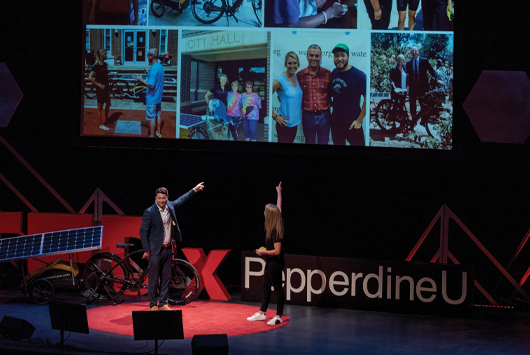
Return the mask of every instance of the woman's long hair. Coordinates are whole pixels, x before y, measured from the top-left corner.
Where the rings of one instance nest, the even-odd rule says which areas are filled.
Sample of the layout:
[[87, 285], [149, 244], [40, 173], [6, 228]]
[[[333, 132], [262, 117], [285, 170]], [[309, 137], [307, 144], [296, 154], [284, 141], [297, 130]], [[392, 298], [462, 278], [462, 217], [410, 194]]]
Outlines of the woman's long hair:
[[95, 65], [103, 65], [104, 63], [103, 54], [107, 52], [104, 48], [100, 49], [96, 52], [96, 58]]
[[283, 229], [283, 222], [281, 213], [279, 208], [274, 204], [267, 204], [265, 207], [265, 224], [266, 238], [271, 238], [273, 232], [275, 229], [279, 239], [283, 239], [284, 230]]

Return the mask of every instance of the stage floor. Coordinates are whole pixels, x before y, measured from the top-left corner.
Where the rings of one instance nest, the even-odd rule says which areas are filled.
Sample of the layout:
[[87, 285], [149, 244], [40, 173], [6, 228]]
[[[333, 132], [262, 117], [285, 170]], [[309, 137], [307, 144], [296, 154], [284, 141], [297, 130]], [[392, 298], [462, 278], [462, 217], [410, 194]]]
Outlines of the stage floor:
[[[286, 305], [285, 311], [290, 321], [286, 326], [261, 333], [228, 337], [229, 354], [252, 354], [256, 355], [285, 354], [361, 354], [365, 355], [386, 354], [420, 355], [437, 354], [457, 355], [530, 354], [530, 313], [513, 311], [477, 311], [471, 318], [455, 318], [339, 309]], [[62, 351], [59, 347], [60, 332], [51, 329], [48, 306], [34, 305], [17, 290], [9, 291], [1, 290], [0, 295], [0, 319], [5, 315], [26, 320], [37, 328], [29, 341], [9, 341], [0, 337], [1, 354], [137, 354], [154, 351], [154, 341], [135, 341], [132, 336], [108, 333], [90, 329], [90, 334], [71, 333]], [[180, 340], [169, 340], [159, 344], [159, 354], [191, 354], [191, 338]], [[83, 303], [86, 299], [77, 293], [61, 292], [56, 295], [59, 301]], [[258, 303], [240, 301], [239, 293], [233, 293], [231, 303], [260, 307]], [[147, 302], [147, 297], [125, 296], [125, 303]], [[106, 301], [96, 301], [86, 308], [93, 308], [111, 305]], [[205, 299], [196, 302], [210, 302]], [[275, 310], [275, 303], [270, 307]]]

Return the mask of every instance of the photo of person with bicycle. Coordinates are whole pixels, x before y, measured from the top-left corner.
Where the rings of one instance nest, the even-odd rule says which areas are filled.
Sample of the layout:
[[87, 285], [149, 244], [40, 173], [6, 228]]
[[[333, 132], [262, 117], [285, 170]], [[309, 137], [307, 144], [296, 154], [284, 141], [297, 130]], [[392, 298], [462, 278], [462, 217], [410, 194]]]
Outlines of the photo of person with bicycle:
[[[370, 89], [372, 93], [370, 105], [370, 146], [434, 149], [451, 149], [453, 117], [452, 112], [452, 86], [447, 84], [448, 80], [442, 74], [441, 63], [453, 57], [453, 34], [433, 34], [373, 33], [372, 38], [371, 73]], [[433, 68], [436, 64], [438, 68], [438, 72]]]
[[[421, 118], [421, 115], [416, 115], [417, 101], [421, 105], [421, 100], [423, 100], [425, 95], [429, 89], [429, 82], [434, 78], [436, 78], [436, 72], [430, 63], [426, 58], [419, 56], [419, 49], [417, 46], [413, 46], [410, 52], [413, 57], [406, 63], [407, 73], [407, 84], [409, 88], [410, 111], [412, 118], [412, 126], [415, 126]], [[424, 126], [426, 122], [422, 122]]]
[[[176, 138], [177, 79], [178, 56], [169, 54], [178, 52], [178, 31], [173, 30], [139, 27], [135, 28], [127, 27], [118, 28], [114, 27], [88, 26], [86, 31], [85, 68], [82, 84], [83, 114], [80, 119], [82, 136], [131, 137], [147, 137]], [[148, 105], [155, 105], [154, 111], [146, 106], [146, 100]], [[169, 57], [172, 60], [163, 60]]]
[[267, 45], [271, 39], [266, 31], [192, 31], [184, 30], [182, 36], [183, 48], [181, 52], [182, 72], [180, 86], [180, 112], [177, 118], [177, 138], [186, 139], [236, 141], [269, 141], [269, 128], [270, 123], [267, 102], [269, 84], [267, 74], [268, 67], [267, 56]]
[[[155, 203], [150, 207], [144, 211], [140, 229], [140, 236], [144, 253], [142, 258], [149, 261], [149, 270], [148, 288], [149, 306], [151, 311], [164, 310], [172, 310], [168, 305], [169, 295], [169, 285], [171, 278], [171, 268], [174, 251], [173, 250], [173, 244], [182, 242], [182, 237], [178, 223], [176, 218], [175, 209], [180, 207], [187, 202], [197, 193], [204, 189], [204, 184], [202, 181], [185, 194], [173, 201], [168, 201], [168, 191], [165, 187], [161, 187], [155, 190]], [[158, 285], [161, 287], [157, 290]]]
[[405, 58], [403, 54], [399, 54], [395, 57], [397, 64], [390, 71], [390, 76], [389, 76], [391, 88], [391, 99], [394, 104], [394, 109], [399, 110], [401, 109], [407, 94], [407, 73], [406, 68], [404, 64]]

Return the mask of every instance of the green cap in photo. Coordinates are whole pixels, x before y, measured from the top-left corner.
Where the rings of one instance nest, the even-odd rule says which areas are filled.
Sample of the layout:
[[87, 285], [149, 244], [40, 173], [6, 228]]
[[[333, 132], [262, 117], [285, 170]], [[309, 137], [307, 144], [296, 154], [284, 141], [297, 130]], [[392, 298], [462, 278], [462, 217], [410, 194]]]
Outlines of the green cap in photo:
[[344, 51], [349, 54], [349, 50], [347, 46], [348, 45], [342, 44], [344, 43], [340, 43], [336, 45], [332, 51], [333, 55], [334, 54], [339, 51]]

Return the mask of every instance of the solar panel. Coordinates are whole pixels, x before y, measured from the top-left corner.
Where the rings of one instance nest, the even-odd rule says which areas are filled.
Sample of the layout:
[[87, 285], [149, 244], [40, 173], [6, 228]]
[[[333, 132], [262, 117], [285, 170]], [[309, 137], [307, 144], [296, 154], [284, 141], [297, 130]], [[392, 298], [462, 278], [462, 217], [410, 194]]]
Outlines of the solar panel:
[[96, 226], [93, 227], [65, 230], [25, 236], [0, 239], [0, 262], [23, 259], [46, 255], [63, 254], [96, 249], [100, 249], [102, 245], [102, 238], [103, 226]]
[[373, 99], [390, 99], [391, 96], [389, 92], [373, 92], [371, 93], [370, 94], [370, 98]]
[[204, 122], [201, 116], [194, 115], [190, 114], [182, 113], [180, 115], [180, 127], [186, 129], [188, 129], [203, 122]]

